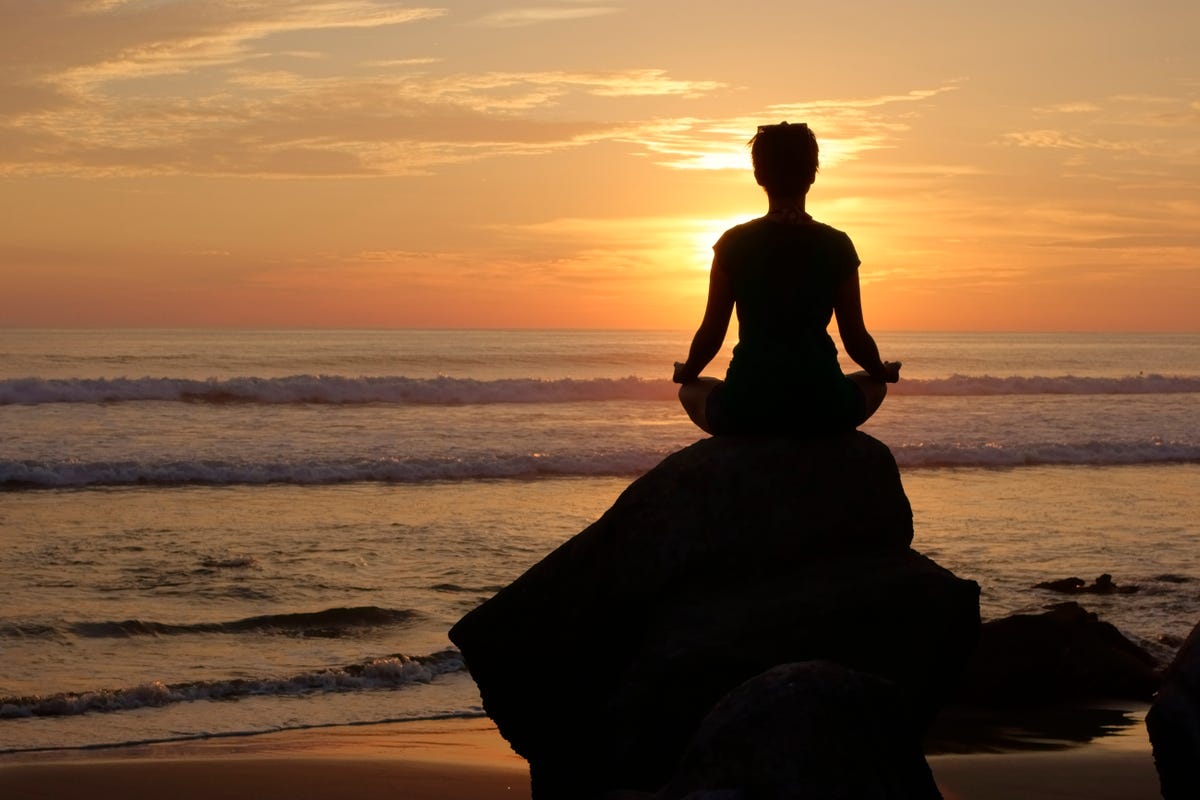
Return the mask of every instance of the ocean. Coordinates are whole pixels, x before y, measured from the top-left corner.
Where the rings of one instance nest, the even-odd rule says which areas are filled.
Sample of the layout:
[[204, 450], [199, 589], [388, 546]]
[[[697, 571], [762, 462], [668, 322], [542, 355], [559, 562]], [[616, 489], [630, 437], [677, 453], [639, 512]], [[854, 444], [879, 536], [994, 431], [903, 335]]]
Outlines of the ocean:
[[[482, 715], [478, 694], [445, 633], [458, 618], [603, 513], [629, 483], [668, 454], [703, 437], [676, 403], [670, 364], [686, 355], [689, 331], [388, 331], [0, 330], [0, 752], [81, 748], [315, 727]], [[1200, 618], [1200, 334], [929, 334], [884, 332], [876, 334], [885, 358], [903, 360], [902, 380], [864, 430], [892, 448], [915, 513], [914, 548], [981, 586], [984, 618], [1034, 610], [1067, 598], [1034, 585], [1074, 575], [1090, 582], [1103, 573], [1137, 591], [1077, 599], [1165, 660]], [[570, 663], [529, 662], [531, 672], [571, 670]], [[721, 375], [727, 350], [708, 372]]]

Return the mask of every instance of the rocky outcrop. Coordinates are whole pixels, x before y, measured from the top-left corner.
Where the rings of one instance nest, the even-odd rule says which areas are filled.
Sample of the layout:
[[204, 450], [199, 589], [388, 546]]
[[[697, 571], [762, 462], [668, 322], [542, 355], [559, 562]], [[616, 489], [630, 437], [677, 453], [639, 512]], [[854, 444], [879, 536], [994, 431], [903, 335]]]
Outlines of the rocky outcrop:
[[1041, 614], [1019, 614], [983, 624], [978, 645], [962, 683], [958, 699], [964, 703], [983, 706], [1033, 705], [1082, 699], [1109, 698], [1149, 700], [1158, 684], [1158, 663], [1151, 655], [1121, 634], [1115, 627], [1073, 601], [1054, 605]]
[[1191, 633], [1164, 674], [1161, 686], [1145, 721], [1153, 749], [1156, 767], [1159, 773], [1162, 795], [1165, 800], [1194, 800], [1200, 796], [1200, 624]]
[[1069, 594], [1131, 594], [1140, 590], [1140, 586], [1128, 584], [1116, 584], [1109, 573], [1099, 575], [1091, 585], [1076, 576], [1035, 584], [1034, 588], [1045, 589], [1052, 591]]
[[719, 699], [739, 684], [777, 665], [821, 659], [892, 682], [897, 690], [898, 726], [919, 734], [955, 683], [973, 647], [978, 628], [978, 588], [909, 549], [913, 517], [888, 447], [859, 432], [819, 440], [722, 437], [704, 440], [673, 455], [631, 485], [600, 519], [464, 618], [450, 631], [480, 689], [485, 708], [514, 749], [529, 761], [535, 797], [584, 800], [618, 788], [656, 792], [668, 780], [702, 719]]
[[695, 733], [676, 775], [653, 800], [695, 800], [724, 797], [746, 800], [753, 798], [848, 800], [887, 798], [894, 800], [928, 800], [941, 797], [913, 730], [902, 723], [906, 710], [894, 683], [822, 660], [776, 666], [734, 689], [711, 710]]

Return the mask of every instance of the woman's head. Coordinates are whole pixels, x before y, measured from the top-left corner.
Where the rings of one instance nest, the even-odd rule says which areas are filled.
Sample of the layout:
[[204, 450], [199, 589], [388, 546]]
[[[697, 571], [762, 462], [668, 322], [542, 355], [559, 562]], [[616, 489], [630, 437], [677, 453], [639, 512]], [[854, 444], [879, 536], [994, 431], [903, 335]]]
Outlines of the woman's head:
[[806, 193], [813, 182], [818, 168], [818, 147], [815, 137], [806, 124], [783, 123], [759, 126], [757, 134], [749, 141], [756, 180], [770, 195], [782, 197], [795, 196]]

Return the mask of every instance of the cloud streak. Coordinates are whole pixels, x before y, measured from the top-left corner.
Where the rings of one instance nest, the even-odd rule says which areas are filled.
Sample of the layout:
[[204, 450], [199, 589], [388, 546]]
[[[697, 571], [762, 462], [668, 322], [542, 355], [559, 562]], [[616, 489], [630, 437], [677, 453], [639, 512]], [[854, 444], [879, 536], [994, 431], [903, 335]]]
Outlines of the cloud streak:
[[[276, 0], [270, 3], [230, 3], [217, 0], [191, 0], [185, 3], [91, 3], [78, 0], [41, 0], [37, 3], [7, 3], [0, 10], [0, 63], [31, 80], [79, 89], [107, 81], [185, 72], [199, 67], [235, 63], [254, 56], [252, 45], [277, 34], [309, 30], [367, 28], [404, 24], [436, 18], [446, 13], [440, 8], [402, 8], [377, 0]], [[48, 30], [55, 36], [33, 35]]]
[[[676, 79], [660, 69], [453, 72], [433, 57], [369, 58], [319, 74], [327, 54], [315, 50], [280, 47], [280, 36], [301, 31], [378, 28], [428, 22], [447, 15], [443, 8], [398, 6], [382, 0], [275, 0], [270, 3], [233, 3], [204, 0], [176, 3], [63, 0], [40, 0], [35, 4], [0, 4], [0, 113], [0, 174], [86, 176], [141, 175], [231, 175], [277, 177], [403, 175], [424, 174], [439, 165], [500, 156], [543, 153], [597, 140], [627, 125], [571, 118], [562, 108], [592, 97], [615, 103], [625, 98], [658, 97], [694, 98], [721, 87], [719, 82]], [[607, 14], [615, 7], [577, 5], [513, 9], [521, 19], [540, 20]], [[33, 34], [54, 29], [53, 38]]]
[[747, 137], [765, 120], [807, 122], [820, 140], [822, 165], [827, 166], [856, 158], [868, 151], [885, 147], [893, 136], [908, 129], [910, 122], [903, 117], [912, 104], [920, 104], [958, 88], [956, 84], [949, 84], [938, 88], [916, 90], [907, 93], [863, 98], [849, 98], [771, 105], [752, 115], [715, 119], [683, 119], [648, 125], [632, 139], [657, 158], [658, 163], [671, 168], [687, 170], [710, 170], [745, 169], [749, 163], [746, 146]]
[[[102, 96], [68, 105], [50, 105], [0, 124], [0, 172], [7, 174], [109, 175], [125, 170], [128, 174], [355, 175], [417, 175], [441, 164], [567, 148], [617, 135], [627, 124], [554, 119], [543, 112], [575, 94], [615, 97], [622, 91], [638, 96], [669, 92], [685, 84], [652, 71], [631, 71], [602, 74], [542, 73], [430, 76], [418, 74], [354, 78], [309, 78], [285, 71], [261, 72], [239, 71], [223, 84], [188, 97], [125, 98], [120, 104]], [[697, 92], [708, 84], [686, 84]]]
[[[229, 175], [278, 177], [419, 175], [447, 164], [506, 156], [541, 154], [602, 141], [630, 143], [662, 166], [685, 170], [740, 169], [746, 167], [745, 137], [763, 118], [809, 119], [822, 137], [824, 163], [831, 164], [885, 146], [889, 136], [905, 127], [892, 108], [919, 104], [956, 87], [950, 86], [894, 95], [769, 106], [760, 113], [730, 118], [647, 117], [645, 110], [631, 114], [620, 104], [655, 97], [683, 104], [730, 88], [718, 80], [678, 78], [662, 68], [518, 71], [447, 71], [451, 65], [430, 57], [363, 59], [356, 67], [322, 75], [300, 63], [280, 68], [280, 56], [320, 65], [320, 51], [272, 48], [271, 37], [306, 30], [363, 29], [428, 22], [447, 15], [439, 8], [404, 8], [377, 0], [283, 0], [261, 4], [232, 4], [205, 0], [165, 4], [47, 0], [37, 5], [36, 24], [50, 24], [60, 33], [46, 51], [17, 47], [20, 30], [0, 27], [0, 51], [25, 79], [4, 88], [0, 108], [10, 112], [0, 126], [0, 175]], [[613, 6], [562, 4], [515, 8], [486, 17], [494, 24], [543, 22], [615, 13]], [[170, 88], [179, 76], [186, 76], [187, 93]]]
[[503, 10], [491, 13], [476, 19], [473, 24], [486, 27], [507, 28], [521, 27], [590, 18], [617, 13], [622, 9], [611, 6], [534, 6]]

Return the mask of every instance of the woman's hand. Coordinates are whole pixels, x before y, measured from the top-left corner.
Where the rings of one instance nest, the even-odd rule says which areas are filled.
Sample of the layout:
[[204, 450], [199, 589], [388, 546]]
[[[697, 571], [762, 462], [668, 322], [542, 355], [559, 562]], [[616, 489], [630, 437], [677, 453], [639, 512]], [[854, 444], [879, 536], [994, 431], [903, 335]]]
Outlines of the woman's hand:
[[687, 368], [687, 364], [682, 362], [674, 362], [674, 371], [672, 379], [674, 383], [681, 384], [694, 380], [695, 376], [690, 374], [690, 372]]
[[881, 369], [871, 374], [871, 377], [885, 383], [896, 383], [900, 380], [899, 373], [903, 362], [895, 361], [886, 361], [881, 363]]

